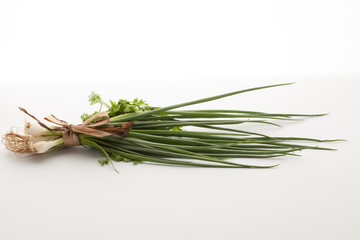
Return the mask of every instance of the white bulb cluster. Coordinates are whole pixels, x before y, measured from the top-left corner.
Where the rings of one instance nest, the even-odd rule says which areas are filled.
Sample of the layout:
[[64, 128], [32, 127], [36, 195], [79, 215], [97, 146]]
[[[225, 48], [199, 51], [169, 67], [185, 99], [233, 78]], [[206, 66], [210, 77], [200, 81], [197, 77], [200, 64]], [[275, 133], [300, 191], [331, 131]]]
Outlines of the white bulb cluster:
[[54, 132], [51, 131], [43, 127], [38, 123], [34, 123], [26, 122], [25, 124], [24, 131], [26, 135], [30, 137], [30, 145], [33, 151], [37, 153], [43, 153], [47, 152], [53, 148], [64, 143], [62, 138], [61, 135], [54, 135]]

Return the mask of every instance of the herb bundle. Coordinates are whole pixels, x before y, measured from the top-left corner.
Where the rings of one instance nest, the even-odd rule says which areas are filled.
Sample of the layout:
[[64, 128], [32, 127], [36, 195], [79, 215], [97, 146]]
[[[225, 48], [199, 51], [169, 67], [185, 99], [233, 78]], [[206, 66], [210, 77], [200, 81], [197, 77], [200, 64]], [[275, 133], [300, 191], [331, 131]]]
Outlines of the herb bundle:
[[[24, 134], [12, 130], [3, 136], [3, 142], [7, 149], [17, 153], [45, 153], [57, 151], [67, 146], [73, 146], [80, 145], [97, 149], [105, 158], [99, 160], [101, 165], [110, 164], [116, 169], [113, 163], [122, 161], [135, 163], [147, 162], [164, 165], [227, 168], [270, 168], [278, 165], [270, 165], [264, 166], [244, 164], [231, 160], [245, 158], [273, 158], [285, 156], [298, 156], [297, 152], [305, 149], [330, 150], [334, 149], [296, 143], [297, 141], [318, 142], [330, 142], [338, 140], [322, 140], [309, 138], [291, 137], [272, 137], [256, 132], [251, 132], [228, 126], [249, 123], [277, 125], [273, 121], [288, 121], [311, 117], [323, 116], [325, 114], [278, 114], [252, 111], [232, 110], [179, 110], [179, 108], [207, 102], [242, 93], [268, 88], [289, 85], [285, 83], [242, 90], [188, 102], [165, 107], [151, 107], [145, 101], [137, 99], [131, 101], [123, 100], [106, 102], [97, 94], [92, 92], [89, 98], [91, 105], [100, 103], [100, 110], [92, 114], [85, 114], [81, 116], [83, 123], [79, 125], [72, 125], [51, 115], [45, 119], [58, 125], [50, 127], [38, 120], [24, 109], [19, 108], [38, 122], [34, 123], [26, 122], [24, 129]], [[200, 130], [184, 130], [188, 125]], [[108, 108], [101, 113], [103, 107]]]

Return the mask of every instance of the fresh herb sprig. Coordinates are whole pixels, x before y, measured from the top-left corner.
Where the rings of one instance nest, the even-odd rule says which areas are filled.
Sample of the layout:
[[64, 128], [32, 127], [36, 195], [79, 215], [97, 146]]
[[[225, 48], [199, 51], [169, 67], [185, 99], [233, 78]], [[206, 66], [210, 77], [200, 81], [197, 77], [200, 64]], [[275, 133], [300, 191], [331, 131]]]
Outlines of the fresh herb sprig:
[[91, 114], [83, 113], [80, 118], [84, 121], [85, 121], [97, 113], [101, 111], [104, 104], [107, 108], [106, 112], [107, 112], [110, 117], [112, 117], [131, 113], [149, 111], [154, 110], [160, 108], [158, 107], [152, 107], [147, 104], [144, 100], [136, 98], [132, 101], [121, 99], [116, 102], [111, 100], [109, 100], [110, 104], [106, 103], [103, 99], [102, 101], [101, 95], [96, 93], [94, 91], [90, 94], [89, 99], [90, 105], [99, 104], [100, 104], [100, 109]]

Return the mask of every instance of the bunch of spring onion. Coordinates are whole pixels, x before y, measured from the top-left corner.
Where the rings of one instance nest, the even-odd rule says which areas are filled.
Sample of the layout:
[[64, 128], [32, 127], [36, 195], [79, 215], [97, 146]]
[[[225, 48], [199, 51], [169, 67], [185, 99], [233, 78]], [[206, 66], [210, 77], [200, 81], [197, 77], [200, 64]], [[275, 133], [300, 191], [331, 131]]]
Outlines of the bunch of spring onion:
[[[136, 99], [132, 101], [123, 100], [106, 102], [97, 94], [93, 92], [89, 97], [90, 104], [100, 104], [100, 110], [105, 106], [110, 120], [107, 126], [117, 127], [129, 122], [133, 122], [131, 131], [125, 136], [120, 138], [115, 136], [98, 137], [85, 134], [79, 134], [80, 144], [85, 147], [96, 148], [105, 158], [98, 160], [102, 166], [109, 163], [115, 168], [113, 162], [123, 161], [137, 163], [147, 162], [164, 165], [228, 168], [267, 168], [277, 166], [273, 165], [262, 166], [239, 163], [240, 158], [273, 158], [292, 155], [299, 155], [295, 153], [304, 149], [333, 150], [329, 148], [294, 143], [294, 141], [323, 142], [336, 141], [294, 137], [271, 137], [260, 133], [245, 131], [238, 127], [232, 128], [228, 126], [249, 123], [268, 124], [277, 125], [271, 120], [281, 120], [285, 121], [308, 117], [321, 116], [325, 114], [278, 114], [252, 111], [232, 110], [179, 110], [179, 108], [212, 101], [218, 99], [242, 93], [268, 88], [280, 86], [289, 84], [278, 84], [242, 90], [165, 107], [151, 107], [145, 101]], [[26, 122], [24, 130], [25, 135], [12, 130], [2, 138], [6, 148], [14, 152], [23, 153], [44, 153], [56, 151], [64, 148], [64, 142], [61, 133], [53, 131], [57, 127], [45, 128], [42, 124]], [[91, 114], [83, 114], [81, 117], [84, 122], [98, 112]], [[188, 126], [195, 127], [196, 131], [184, 129]]]

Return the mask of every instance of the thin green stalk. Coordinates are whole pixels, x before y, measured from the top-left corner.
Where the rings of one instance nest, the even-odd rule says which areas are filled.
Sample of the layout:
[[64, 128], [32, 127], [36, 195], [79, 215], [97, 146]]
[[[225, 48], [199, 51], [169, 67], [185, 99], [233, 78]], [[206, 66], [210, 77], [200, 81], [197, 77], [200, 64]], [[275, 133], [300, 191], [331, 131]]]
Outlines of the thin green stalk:
[[171, 114], [173, 113], [180, 112], [199, 113], [233, 113], [250, 114], [255, 115], [266, 116], [277, 117], [277, 116], [281, 117], [285, 117], [289, 118], [294, 117], [315, 117], [324, 116], [328, 115], [328, 113], [318, 114], [283, 114], [259, 112], [253, 111], [233, 110], [226, 110], [222, 109], [216, 110], [212, 109], [210, 110], [193, 110], [173, 111], [168, 111], [167, 113]]
[[103, 148], [93, 141], [87, 140], [88, 139], [83, 139], [82, 142], [83, 144], [88, 145], [94, 147], [102, 152], [107, 158], [111, 164], [114, 170], [118, 173], [119, 173], [119, 172], [114, 165], [112, 161], [112, 160], [107, 153]]
[[149, 129], [153, 128], [170, 127], [194, 126], [215, 125], [230, 125], [248, 123], [259, 123], [273, 125], [278, 127], [282, 127], [280, 125], [270, 122], [265, 121], [245, 120], [239, 121], [241, 120], [222, 120], [220, 121], [168, 121], [170, 122], [163, 121], [159, 121], [156, 123], [149, 123], [145, 121], [143, 122], [135, 122], [134, 125], [133, 129]]
[[[141, 161], [166, 164], [171, 165], [189, 166], [196, 167], [200, 167], [221, 168], [271, 168], [279, 165], [262, 166], [248, 165], [220, 165], [210, 164], [196, 163], [188, 161], [183, 161], [166, 159], [153, 157], [144, 155], [131, 151], [125, 149], [120, 147], [115, 147], [117, 148], [103, 146], [103, 148], [108, 150], [109, 152], [113, 152], [123, 157], [140, 161]], [[103, 144], [105, 143], [100, 143]]]
[[166, 111], [182, 107], [198, 104], [215, 100], [234, 95], [247, 92], [258, 90], [262, 89], [275, 87], [289, 85], [294, 83], [286, 83], [284, 84], [279, 84], [260, 87], [253, 88], [237, 91], [232, 92], [215, 96], [211, 97], [209, 97], [197, 100], [183, 103], [157, 109], [151, 111], [143, 112], [137, 114], [133, 116], [124, 117], [118, 116], [111, 118], [110, 122], [115, 122], [119, 120], [122, 121], [130, 121], [154, 114], [158, 114]]

